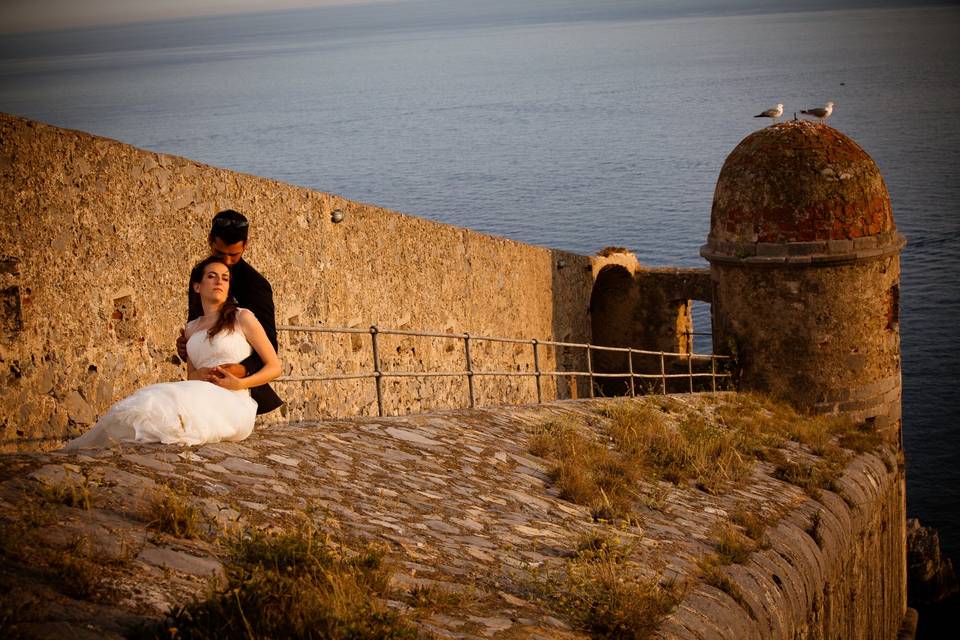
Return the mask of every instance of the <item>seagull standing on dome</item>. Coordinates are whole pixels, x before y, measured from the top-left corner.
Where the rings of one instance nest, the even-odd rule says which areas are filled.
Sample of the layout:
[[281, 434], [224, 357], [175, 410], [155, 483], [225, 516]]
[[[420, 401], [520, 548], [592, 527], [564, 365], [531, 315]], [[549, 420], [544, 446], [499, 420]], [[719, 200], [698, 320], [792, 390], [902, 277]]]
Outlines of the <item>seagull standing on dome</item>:
[[821, 108], [813, 108], [801, 110], [801, 114], [809, 115], [818, 118], [821, 123], [831, 116], [835, 103], [831, 101]]
[[768, 109], [753, 117], [761, 117], [770, 118], [774, 120], [774, 121], [778, 118], [783, 114], [783, 103], [778, 103], [776, 107]]

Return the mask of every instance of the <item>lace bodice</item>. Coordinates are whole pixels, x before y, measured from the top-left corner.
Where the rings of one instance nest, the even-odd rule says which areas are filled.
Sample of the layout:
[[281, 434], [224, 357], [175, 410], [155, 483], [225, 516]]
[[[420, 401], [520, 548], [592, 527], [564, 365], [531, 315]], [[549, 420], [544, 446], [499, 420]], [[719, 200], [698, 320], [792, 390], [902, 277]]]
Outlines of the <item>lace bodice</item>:
[[210, 339], [206, 330], [198, 330], [191, 335], [187, 343], [187, 353], [195, 368], [204, 368], [229, 363], [238, 363], [252, 354], [252, 348], [245, 338], [242, 330], [237, 323], [233, 331], [223, 330]]

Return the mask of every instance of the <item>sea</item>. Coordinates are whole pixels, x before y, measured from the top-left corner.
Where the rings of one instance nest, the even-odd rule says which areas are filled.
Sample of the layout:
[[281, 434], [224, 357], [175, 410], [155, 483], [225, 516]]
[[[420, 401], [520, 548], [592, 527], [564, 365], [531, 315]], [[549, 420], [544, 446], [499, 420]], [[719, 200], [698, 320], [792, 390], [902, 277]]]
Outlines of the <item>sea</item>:
[[[870, 6], [871, 2], [732, 2], [588, 0], [408, 0], [102, 27], [0, 35], [0, 110], [230, 169], [272, 178], [523, 242], [591, 254], [609, 245], [628, 247], [645, 265], [708, 266], [697, 254], [707, 235], [714, 187], [723, 160], [743, 137], [769, 122], [752, 116], [780, 102], [788, 119], [803, 108], [837, 103], [829, 124], [856, 140], [877, 162], [888, 184], [897, 226], [909, 241], [902, 255], [902, 358], [908, 514], [939, 529], [945, 553], [960, 558], [960, 226], [960, 6]], [[696, 324], [702, 330], [709, 310], [699, 309]]]

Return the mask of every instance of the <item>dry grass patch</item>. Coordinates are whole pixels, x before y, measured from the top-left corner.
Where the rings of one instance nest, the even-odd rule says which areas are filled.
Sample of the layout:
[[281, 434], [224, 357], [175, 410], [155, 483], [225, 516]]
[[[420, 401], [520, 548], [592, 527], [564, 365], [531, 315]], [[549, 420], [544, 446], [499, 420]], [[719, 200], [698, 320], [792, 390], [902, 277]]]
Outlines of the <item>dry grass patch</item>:
[[842, 473], [843, 469], [839, 463], [827, 461], [817, 461], [807, 462], [788, 459], [780, 450], [772, 451], [769, 459], [774, 465], [773, 477], [798, 486], [814, 499], [820, 499], [821, 491], [825, 489], [838, 492], [837, 481]]
[[200, 511], [189, 498], [178, 493], [168, 486], [160, 486], [156, 491], [151, 502], [148, 517], [148, 524], [149, 528], [180, 538], [200, 538], [203, 534], [203, 519]]
[[205, 639], [234, 638], [321, 638], [333, 640], [365, 640], [369, 639], [410, 640], [421, 637], [419, 631], [399, 614], [388, 609], [381, 601], [387, 590], [389, 573], [384, 565], [382, 548], [367, 547], [356, 553], [331, 551], [328, 539], [310, 525], [274, 535], [249, 530], [230, 542], [230, 560], [225, 565], [227, 586], [210, 594], [208, 598], [180, 608], [157, 637]]
[[836, 445], [858, 453], [873, 451], [882, 446], [882, 438], [871, 425], [854, 421], [847, 417], [822, 414], [809, 415], [800, 413], [789, 405], [758, 393], [741, 392], [718, 397], [717, 418], [729, 427], [755, 437], [759, 446], [779, 448], [784, 440], [790, 440], [807, 446], [816, 455], [836, 455], [833, 451]]
[[[775, 477], [799, 486], [816, 499], [822, 489], [834, 489], [844, 466], [854, 452], [874, 451], [883, 444], [873, 427], [857, 424], [844, 417], [800, 414], [788, 405], [754, 393], [710, 395], [707, 403], [664, 396], [654, 396], [611, 402], [597, 409], [599, 418], [569, 418], [544, 424], [532, 439], [529, 451], [550, 461], [550, 476], [563, 499], [589, 506], [595, 519], [633, 521], [632, 509], [639, 503], [655, 509], [664, 507], [663, 496], [652, 495], [640, 482], [662, 480], [681, 486], [692, 485], [710, 494], [718, 494], [747, 479], [757, 459], [773, 462]], [[816, 457], [809, 462], [789, 460], [783, 449], [795, 448], [794, 441]]]
[[758, 548], [757, 542], [741, 532], [732, 523], [722, 523], [716, 527], [714, 547], [716, 551], [718, 561], [724, 565], [745, 563], [752, 552]]
[[61, 552], [53, 561], [51, 568], [54, 572], [59, 588], [72, 597], [87, 600], [92, 600], [103, 595], [104, 587], [102, 579], [103, 573], [100, 565], [92, 561], [79, 545]]
[[570, 421], [553, 421], [543, 425], [531, 441], [530, 450], [533, 454], [548, 459], [550, 463], [548, 474], [563, 499], [589, 507], [594, 520], [629, 519], [636, 485], [639, 479], [639, 468], [625, 457], [598, 440], [594, 434]]
[[728, 594], [739, 606], [745, 610], [752, 619], [756, 619], [756, 615], [749, 603], [745, 599], [742, 592], [738, 586], [728, 575], [716, 556], [705, 556], [699, 560], [700, 577], [702, 581]]
[[40, 488], [41, 496], [48, 502], [65, 505], [69, 507], [85, 510], [89, 510], [91, 507], [90, 487], [88, 479], [84, 477], [83, 482], [67, 481], [51, 484], [43, 484]]
[[736, 510], [731, 513], [730, 519], [732, 523], [740, 527], [746, 536], [763, 547], [765, 544], [765, 531], [771, 520], [762, 516], [757, 512], [744, 507]]
[[473, 604], [477, 598], [476, 592], [472, 589], [461, 590], [437, 585], [429, 585], [425, 586], [417, 586], [410, 590], [406, 599], [408, 604], [420, 612], [430, 612], [460, 610]]
[[823, 511], [818, 509], [811, 515], [809, 523], [805, 531], [814, 541], [817, 545], [817, 546], [822, 548], [823, 544]]
[[628, 561], [630, 549], [602, 536], [593, 536], [581, 541], [574, 556], [567, 564], [565, 574], [544, 576], [535, 585], [536, 594], [554, 611], [595, 638], [611, 639], [638, 640], [650, 637], [660, 623], [678, 604], [683, 594], [683, 589], [675, 584], [660, 584], [657, 580], [640, 575]]

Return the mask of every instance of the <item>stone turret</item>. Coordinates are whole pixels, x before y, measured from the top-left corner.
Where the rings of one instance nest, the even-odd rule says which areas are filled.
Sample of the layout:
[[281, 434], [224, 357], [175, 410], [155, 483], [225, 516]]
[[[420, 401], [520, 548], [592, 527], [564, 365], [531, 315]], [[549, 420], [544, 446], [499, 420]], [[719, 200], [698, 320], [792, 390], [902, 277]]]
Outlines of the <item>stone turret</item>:
[[899, 438], [901, 383], [899, 336], [899, 254], [906, 241], [895, 228], [887, 188], [873, 159], [851, 139], [829, 126], [805, 121], [791, 121], [764, 128], [746, 137], [726, 159], [716, 186], [708, 240], [699, 253], [710, 262], [714, 290], [713, 323], [715, 346], [736, 353], [743, 388], [762, 390], [792, 402], [801, 409], [843, 414], [871, 423], [891, 440]]

